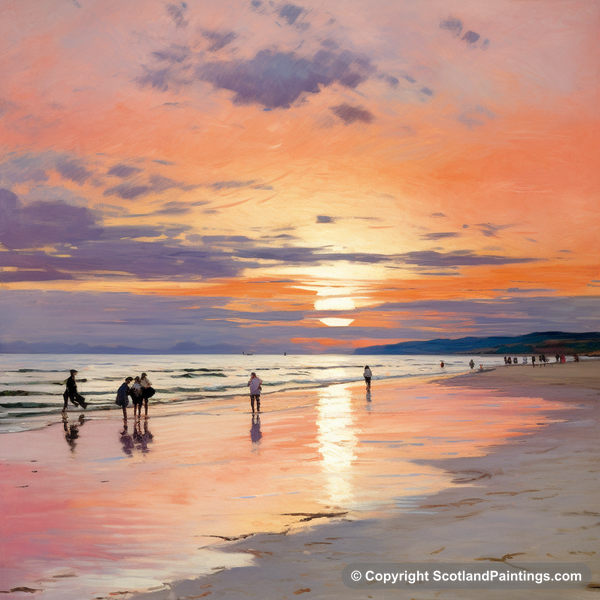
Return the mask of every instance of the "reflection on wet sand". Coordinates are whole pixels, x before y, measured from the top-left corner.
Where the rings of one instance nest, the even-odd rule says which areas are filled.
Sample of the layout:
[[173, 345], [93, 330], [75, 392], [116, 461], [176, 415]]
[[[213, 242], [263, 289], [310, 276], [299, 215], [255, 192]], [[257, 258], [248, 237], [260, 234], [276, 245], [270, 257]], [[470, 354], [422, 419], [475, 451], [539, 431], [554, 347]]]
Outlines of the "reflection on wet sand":
[[82, 413], [75, 422], [69, 422], [68, 413], [64, 412], [62, 415], [63, 426], [65, 439], [69, 445], [72, 454], [74, 455], [77, 444], [77, 440], [79, 437], [79, 429], [85, 422], [85, 417]]
[[133, 451], [137, 450], [146, 455], [150, 450], [148, 444], [153, 442], [154, 437], [148, 428], [148, 416], [143, 419], [143, 430], [140, 417], [135, 419], [133, 432], [129, 433], [127, 421], [123, 421], [123, 428], [120, 432], [120, 442], [124, 453], [128, 456], [133, 456]]
[[319, 391], [319, 399], [317, 407], [318, 450], [321, 455], [321, 467], [326, 479], [323, 487], [332, 505], [347, 505], [354, 500], [352, 463], [357, 459], [354, 452], [359, 440], [353, 427], [354, 421], [352, 410], [350, 391], [346, 387], [340, 386], [333, 386]]
[[250, 435], [253, 446], [253, 450], [257, 449], [257, 447], [260, 443], [262, 437], [262, 433], [260, 427], [260, 415], [256, 415], [252, 414], [252, 422], [250, 431]]

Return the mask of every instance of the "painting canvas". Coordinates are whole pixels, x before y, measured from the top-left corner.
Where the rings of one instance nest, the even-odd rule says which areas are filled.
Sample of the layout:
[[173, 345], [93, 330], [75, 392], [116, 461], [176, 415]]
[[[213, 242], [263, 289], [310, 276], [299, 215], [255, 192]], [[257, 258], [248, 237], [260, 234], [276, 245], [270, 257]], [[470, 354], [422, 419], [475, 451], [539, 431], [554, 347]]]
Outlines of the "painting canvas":
[[599, 453], [597, 441], [600, 343], [598, 42], [599, 4], [594, 0], [313, 0], [43, 0], [32, 2], [3, 1], [0, 5], [0, 581], [1, 597], [49, 600], [136, 599], [140, 600], [342, 598], [583, 598], [600, 588], [598, 532]]

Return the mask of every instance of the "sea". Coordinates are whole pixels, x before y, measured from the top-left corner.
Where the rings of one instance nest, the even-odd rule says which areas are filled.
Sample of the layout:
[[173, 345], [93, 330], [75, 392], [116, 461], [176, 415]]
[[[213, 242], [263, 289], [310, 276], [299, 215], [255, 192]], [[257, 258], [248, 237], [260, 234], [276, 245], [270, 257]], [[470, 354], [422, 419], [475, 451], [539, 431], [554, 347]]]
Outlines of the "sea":
[[373, 386], [379, 381], [418, 377], [422, 378], [467, 372], [471, 358], [476, 363], [475, 369], [494, 367], [505, 364], [501, 356], [480, 356], [384, 355], [363, 356], [329, 354], [320, 355], [113, 355], [0, 354], [0, 433], [16, 432], [38, 428], [55, 421], [63, 406], [63, 390], [71, 369], [77, 369], [78, 390], [88, 403], [87, 413], [120, 409], [115, 404], [116, 391], [126, 377], [146, 373], [157, 393], [149, 402], [154, 405], [181, 403], [183, 409], [186, 402], [211, 402], [247, 394], [247, 384], [252, 371], [262, 379], [262, 395], [281, 394], [287, 391], [328, 387], [337, 384], [363, 381], [363, 366], [369, 365], [373, 374]]

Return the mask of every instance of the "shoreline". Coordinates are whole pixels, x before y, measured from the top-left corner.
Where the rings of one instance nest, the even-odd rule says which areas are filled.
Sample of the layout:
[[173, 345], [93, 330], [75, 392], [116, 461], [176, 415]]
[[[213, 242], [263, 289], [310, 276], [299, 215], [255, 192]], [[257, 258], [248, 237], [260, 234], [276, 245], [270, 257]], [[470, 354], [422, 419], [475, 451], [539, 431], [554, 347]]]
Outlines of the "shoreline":
[[[506, 461], [530, 470], [523, 447], [545, 460], [563, 454], [581, 459], [583, 452], [576, 444], [569, 450], [569, 432], [590, 434], [594, 425], [565, 426], [581, 411], [590, 411], [587, 378], [574, 362], [580, 377], [570, 386], [555, 385], [573, 380], [571, 363], [536, 375], [533, 385], [524, 368], [431, 377], [425, 382], [406, 379], [372, 387], [372, 398], [365, 396], [364, 385], [339, 385], [306, 394], [285, 394], [262, 414], [262, 427], [255, 428], [246, 397], [222, 410], [152, 415], [149, 422], [154, 438], [143, 452], [139, 442], [119, 443], [121, 457], [104, 448], [116, 434], [117, 418], [90, 419], [82, 428], [75, 455], [48, 429], [16, 434], [26, 445], [45, 438], [54, 473], [39, 501], [65, 486], [65, 528], [77, 537], [80, 526], [92, 544], [86, 552], [93, 557], [97, 546], [115, 542], [104, 530], [124, 531], [123, 549], [135, 553], [136, 532], [127, 530], [140, 518], [152, 524], [146, 535], [155, 553], [134, 559], [149, 568], [155, 563], [159, 585], [149, 585], [133, 568], [111, 578], [105, 558], [91, 558], [105, 581], [98, 587], [113, 591], [95, 596], [161, 600], [199, 596], [277, 598], [303, 590], [303, 597], [336, 598], [348, 593], [337, 574], [346, 562], [387, 562], [430, 560], [473, 560], [473, 551], [467, 551], [482, 515], [505, 515], [516, 508], [497, 503], [510, 498], [515, 505], [529, 497], [525, 491], [544, 487], [516, 483], [507, 477]], [[19, 585], [42, 590], [41, 599], [65, 598], [57, 583], [83, 584], [85, 580], [85, 552], [80, 551], [82, 563], [67, 556], [38, 580], [42, 563], [31, 563], [30, 576], [18, 580]], [[7, 470], [2, 464], [6, 484], [31, 484], [36, 476], [26, 475], [27, 452], [18, 468]], [[522, 549], [501, 541], [489, 549], [489, 558], [499, 558]], [[534, 509], [557, 502], [541, 491], [529, 493]], [[197, 579], [189, 578], [190, 554], [196, 553], [197, 574], [218, 573]], [[395, 531], [404, 551], [401, 561], [396, 543], [379, 539], [387, 531]], [[593, 502], [579, 511], [582, 527], [594, 512]], [[181, 545], [164, 555], [165, 568], [158, 565], [168, 539]], [[65, 464], [75, 482], [56, 482]], [[451, 542], [438, 543], [440, 526], [451, 531]], [[522, 378], [530, 386], [507, 389], [506, 382]], [[487, 421], [473, 426], [472, 412], [484, 411]], [[552, 435], [560, 441], [556, 449], [546, 450]], [[150, 505], [136, 508], [136, 498], [149, 498]], [[156, 591], [137, 594], [133, 591], [154, 587]], [[31, 501], [30, 492], [22, 491], [21, 499]], [[564, 398], [565, 389], [572, 389], [571, 401]], [[592, 552], [587, 545], [572, 551]], [[99, 484], [106, 479], [114, 492]], [[37, 509], [46, 515], [48, 505]], [[174, 473], [184, 482], [175, 484]], [[138, 432], [143, 438], [143, 418]], [[89, 485], [90, 494], [79, 491]]]
[[[227, 570], [194, 580], [189, 579], [169, 586], [169, 590], [134, 595], [131, 600], [164, 600], [172, 598], [266, 598], [293, 597], [333, 599], [343, 597], [387, 598], [399, 591], [377, 590], [350, 591], [341, 583], [341, 571], [345, 565], [354, 562], [452, 562], [485, 561], [493, 565], [505, 562], [579, 562], [587, 564], [592, 570], [590, 589], [599, 586], [600, 568], [598, 561], [598, 511], [596, 505], [600, 453], [595, 446], [595, 426], [599, 413], [600, 380], [596, 376], [573, 378], [568, 365], [559, 365], [561, 373], [546, 374], [542, 366], [535, 380], [514, 369], [471, 373], [430, 381], [431, 385], [493, 389], [495, 394], [541, 393], [546, 401], [563, 403], [562, 409], [553, 414], [557, 422], [546, 425], [543, 429], [490, 446], [488, 454], [477, 457], [447, 458], [427, 461], [452, 474], [457, 485], [443, 489], [409, 514], [354, 521], [338, 518], [293, 534], [259, 534], [220, 546], [225, 554], [248, 553], [254, 556], [255, 565]], [[568, 490], [570, 468], [557, 474], [556, 461], [567, 462], [577, 472], [589, 467], [596, 475], [579, 499]], [[553, 598], [579, 598], [585, 589], [528, 591], [526, 597]], [[445, 590], [443, 598], [481, 598], [481, 590]], [[524, 597], [520, 590], [485, 590], [486, 597], [502, 599]], [[550, 387], [559, 384], [575, 390], [568, 398]], [[440, 591], [420, 590], [418, 598], [438, 598]], [[519, 387], [509, 390], [505, 386], [516, 381]], [[575, 454], [592, 454], [583, 460]], [[559, 493], [567, 487], [566, 497]]]

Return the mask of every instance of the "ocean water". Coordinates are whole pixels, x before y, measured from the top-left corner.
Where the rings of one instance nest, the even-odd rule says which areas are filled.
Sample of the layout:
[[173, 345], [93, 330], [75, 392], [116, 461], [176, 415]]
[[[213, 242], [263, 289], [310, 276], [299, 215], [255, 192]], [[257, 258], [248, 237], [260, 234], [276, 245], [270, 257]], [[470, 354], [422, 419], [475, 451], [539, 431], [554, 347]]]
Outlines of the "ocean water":
[[[167, 404], [190, 401], [200, 402], [247, 394], [247, 383], [251, 372], [255, 371], [263, 381], [262, 395], [282, 393], [288, 390], [319, 388], [341, 383], [362, 381], [363, 367], [368, 363], [373, 373], [373, 384], [380, 380], [457, 374], [470, 370], [468, 363], [472, 357], [477, 369], [481, 363], [486, 367], [504, 364], [501, 356], [454, 356], [449, 358], [426, 355], [401, 356], [305, 355], [167, 355], [157, 356], [135, 355], [0, 355], [0, 433], [36, 428], [45, 425], [44, 415], [53, 421], [62, 408], [64, 385], [70, 369], [77, 369], [78, 389], [88, 402], [88, 413], [106, 410], [118, 410], [115, 402], [116, 391], [125, 378], [146, 372], [157, 394], [150, 400], [150, 404]], [[445, 364], [444, 368], [439, 367], [442, 359]]]

